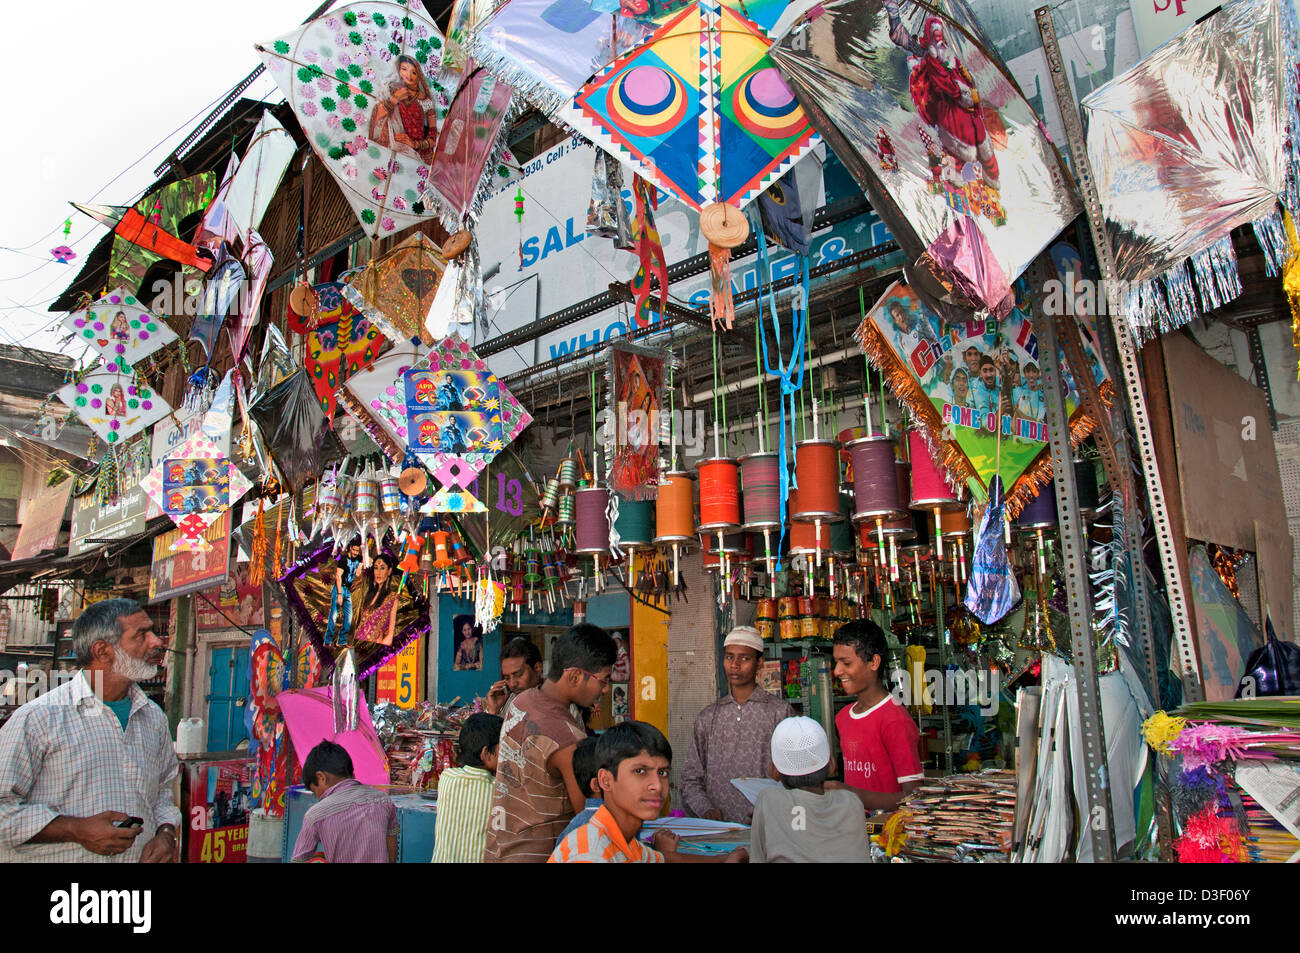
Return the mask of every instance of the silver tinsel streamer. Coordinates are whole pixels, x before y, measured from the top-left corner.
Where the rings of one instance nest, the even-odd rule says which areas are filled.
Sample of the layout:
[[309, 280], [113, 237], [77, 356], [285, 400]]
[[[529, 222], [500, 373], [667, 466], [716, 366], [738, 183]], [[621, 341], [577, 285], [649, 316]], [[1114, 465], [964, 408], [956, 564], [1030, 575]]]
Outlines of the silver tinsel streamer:
[[1264, 253], [1266, 273], [1270, 278], [1279, 275], [1289, 256], [1289, 246], [1281, 211], [1276, 211], [1271, 215], [1252, 224], [1255, 235]]
[[609, 551], [612, 558], [617, 559], [621, 558], [621, 551], [619, 547], [621, 540], [621, 536], [617, 530], [616, 523], [619, 517], [619, 496], [611, 489], [609, 493], [606, 514], [609, 530]]
[[1118, 496], [1112, 492], [1111, 498], [1100, 507], [1100, 513], [1111, 515], [1111, 542], [1094, 544], [1091, 549], [1091, 569], [1089, 578], [1094, 592], [1094, 627], [1100, 637], [1102, 646], [1115, 642], [1129, 647], [1129, 622], [1121, 597], [1127, 589], [1127, 574], [1125, 570], [1127, 555], [1124, 543], [1124, 511]]

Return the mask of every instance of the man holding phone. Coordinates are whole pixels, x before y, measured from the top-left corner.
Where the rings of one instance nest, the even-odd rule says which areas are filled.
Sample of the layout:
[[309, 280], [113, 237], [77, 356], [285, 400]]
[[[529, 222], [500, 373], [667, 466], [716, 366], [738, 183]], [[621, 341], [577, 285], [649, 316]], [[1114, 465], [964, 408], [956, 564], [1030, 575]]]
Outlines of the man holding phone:
[[94, 604], [77, 619], [72, 629], [73, 649], [82, 668], [70, 681], [19, 708], [0, 731], [0, 862], [170, 862], [176, 860], [176, 827], [182, 819], [171, 792], [179, 767], [164, 714], [135, 684], [155, 677], [164, 649], [147, 613], [133, 600], [113, 599]]

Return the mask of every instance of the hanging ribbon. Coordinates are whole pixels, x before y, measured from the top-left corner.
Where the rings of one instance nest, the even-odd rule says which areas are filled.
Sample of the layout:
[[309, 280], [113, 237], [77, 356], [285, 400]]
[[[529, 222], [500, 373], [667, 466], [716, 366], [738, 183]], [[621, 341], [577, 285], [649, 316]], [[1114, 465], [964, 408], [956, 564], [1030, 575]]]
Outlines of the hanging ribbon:
[[734, 322], [734, 305], [731, 289], [731, 273], [730, 269], [731, 253], [729, 248], [710, 244], [708, 248], [710, 263], [711, 287], [710, 305], [712, 326], [715, 332], [720, 329], [731, 330]]
[[638, 176], [634, 180], [634, 191], [636, 202], [636, 237], [640, 268], [629, 284], [635, 296], [634, 319], [639, 328], [654, 322], [644, 312], [651, 290], [650, 276], [652, 271], [659, 281], [660, 301], [659, 315], [654, 321], [661, 320], [666, 305], [669, 285], [666, 262], [659, 233], [652, 213], [657, 207], [657, 193], [645, 180]]
[[[780, 465], [779, 514], [781, 529], [777, 550], [776, 569], [781, 570], [780, 552], [786, 535], [786, 507], [790, 487], [797, 488], [797, 483], [790, 471], [787, 461], [787, 405], [791, 427], [795, 419], [795, 396], [801, 392], [807, 346], [807, 290], [810, 279], [808, 258], [801, 255], [801, 283], [795, 298], [793, 312], [793, 345], [790, 358], [786, 361], [781, 354], [781, 330], [775, 303], [775, 293], [770, 283], [761, 297], [766, 300], [775, 336], [775, 347], [778, 360], [775, 369], [771, 362], [761, 314], [758, 319], [764, 374], [779, 378], [781, 387], [779, 453]], [[761, 288], [769, 273], [766, 237], [760, 216], [755, 216], [754, 227], [756, 232], [758, 251], [758, 278]]]

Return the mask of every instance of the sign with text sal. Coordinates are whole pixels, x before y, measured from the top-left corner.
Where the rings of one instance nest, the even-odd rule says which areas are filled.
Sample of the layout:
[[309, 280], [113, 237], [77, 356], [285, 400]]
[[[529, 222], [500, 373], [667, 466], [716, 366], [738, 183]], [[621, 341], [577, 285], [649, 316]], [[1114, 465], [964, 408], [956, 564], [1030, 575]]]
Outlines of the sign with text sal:
[[[923, 305], [910, 287], [897, 282], [885, 292], [858, 329], [858, 339], [874, 366], [882, 371], [896, 395], [921, 425], [927, 444], [938, 449], [940, 463], [953, 477], [969, 483], [984, 496], [993, 474], [1000, 473], [1013, 513], [1034, 495], [1034, 486], [1045, 482], [1051, 469], [1039, 345], [1030, 318], [1017, 307], [1004, 319], [986, 318], [951, 324]], [[1071, 440], [1082, 440], [1094, 425], [1083, 413], [1074, 381], [1065, 373], [1066, 409], [1071, 421]], [[1098, 384], [1106, 382], [1105, 373], [1086, 341], [1083, 345]]]
[[230, 511], [226, 510], [202, 534], [210, 549], [197, 551], [177, 551], [172, 548], [180, 541], [183, 530], [178, 529], [163, 533], [154, 539], [148, 603], [152, 604], [219, 585], [227, 579], [229, 568], [230, 544]]

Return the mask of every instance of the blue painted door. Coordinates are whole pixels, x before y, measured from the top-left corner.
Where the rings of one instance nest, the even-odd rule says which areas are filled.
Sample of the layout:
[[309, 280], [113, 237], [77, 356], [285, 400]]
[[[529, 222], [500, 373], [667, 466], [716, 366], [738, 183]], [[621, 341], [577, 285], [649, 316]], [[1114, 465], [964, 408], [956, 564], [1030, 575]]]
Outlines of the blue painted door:
[[232, 751], [248, 735], [244, 723], [244, 714], [249, 688], [249, 652], [247, 648], [215, 648], [211, 650], [209, 665], [209, 691], [207, 697], [207, 751]]

